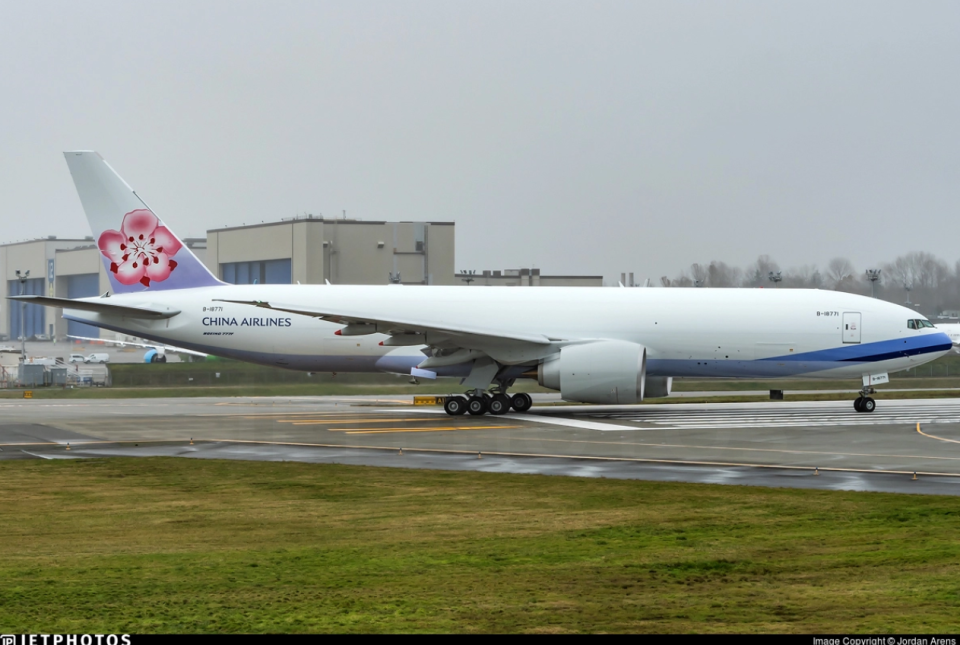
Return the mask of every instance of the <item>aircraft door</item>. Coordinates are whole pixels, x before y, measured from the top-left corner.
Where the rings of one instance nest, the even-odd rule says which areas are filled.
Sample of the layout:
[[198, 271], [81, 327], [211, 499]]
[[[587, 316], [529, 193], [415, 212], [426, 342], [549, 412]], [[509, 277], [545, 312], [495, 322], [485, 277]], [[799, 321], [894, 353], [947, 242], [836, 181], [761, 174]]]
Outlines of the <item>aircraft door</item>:
[[842, 339], [843, 343], [859, 344], [861, 341], [861, 313], [843, 312]]

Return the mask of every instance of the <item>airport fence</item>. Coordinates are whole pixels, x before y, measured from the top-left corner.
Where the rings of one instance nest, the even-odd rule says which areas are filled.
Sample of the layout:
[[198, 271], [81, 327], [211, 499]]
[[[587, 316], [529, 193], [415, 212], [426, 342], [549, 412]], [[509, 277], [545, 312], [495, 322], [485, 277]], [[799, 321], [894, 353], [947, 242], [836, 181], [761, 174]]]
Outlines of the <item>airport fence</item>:
[[941, 358], [920, 366], [891, 375], [891, 379], [927, 378], [950, 377], [960, 377], [960, 354], [951, 353]]
[[112, 387], [165, 387], [218, 386], [222, 387], [295, 384], [394, 385], [406, 384], [410, 377], [382, 374], [363, 374], [322, 372], [310, 373], [229, 361], [210, 363], [110, 365]]

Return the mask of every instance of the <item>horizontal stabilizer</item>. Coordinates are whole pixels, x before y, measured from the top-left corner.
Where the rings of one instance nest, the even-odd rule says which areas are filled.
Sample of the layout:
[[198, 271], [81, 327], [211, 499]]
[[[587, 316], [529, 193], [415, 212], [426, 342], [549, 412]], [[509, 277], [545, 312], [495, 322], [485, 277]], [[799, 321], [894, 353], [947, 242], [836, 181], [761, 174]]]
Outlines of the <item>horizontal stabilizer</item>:
[[109, 304], [108, 302], [70, 299], [35, 295], [25, 295], [21, 296], [7, 296], [8, 299], [21, 301], [31, 304], [92, 312], [107, 315], [146, 319], [162, 319], [171, 318], [179, 314], [180, 310], [167, 308], [137, 307]]

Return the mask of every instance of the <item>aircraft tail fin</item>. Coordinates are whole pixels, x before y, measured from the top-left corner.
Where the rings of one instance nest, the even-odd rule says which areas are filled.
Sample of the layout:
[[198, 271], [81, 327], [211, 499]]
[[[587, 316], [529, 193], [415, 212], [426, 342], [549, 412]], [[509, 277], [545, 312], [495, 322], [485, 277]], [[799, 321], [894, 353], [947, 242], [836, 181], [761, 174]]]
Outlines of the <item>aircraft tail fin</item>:
[[64, 154], [115, 294], [122, 293], [167, 290], [223, 285], [175, 234], [167, 228], [129, 185], [94, 151], [69, 151]]

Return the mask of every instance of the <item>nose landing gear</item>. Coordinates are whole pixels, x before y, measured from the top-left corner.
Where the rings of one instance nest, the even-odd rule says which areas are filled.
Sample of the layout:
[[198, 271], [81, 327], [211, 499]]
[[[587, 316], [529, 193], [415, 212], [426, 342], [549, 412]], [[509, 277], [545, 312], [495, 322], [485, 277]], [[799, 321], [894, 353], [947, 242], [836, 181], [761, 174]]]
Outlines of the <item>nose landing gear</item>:
[[871, 387], [865, 387], [860, 391], [860, 395], [854, 402], [854, 409], [859, 413], [870, 413], [874, 411], [876, 407], [876, 401], [868, 395], [875, 393], [875, 389]]

